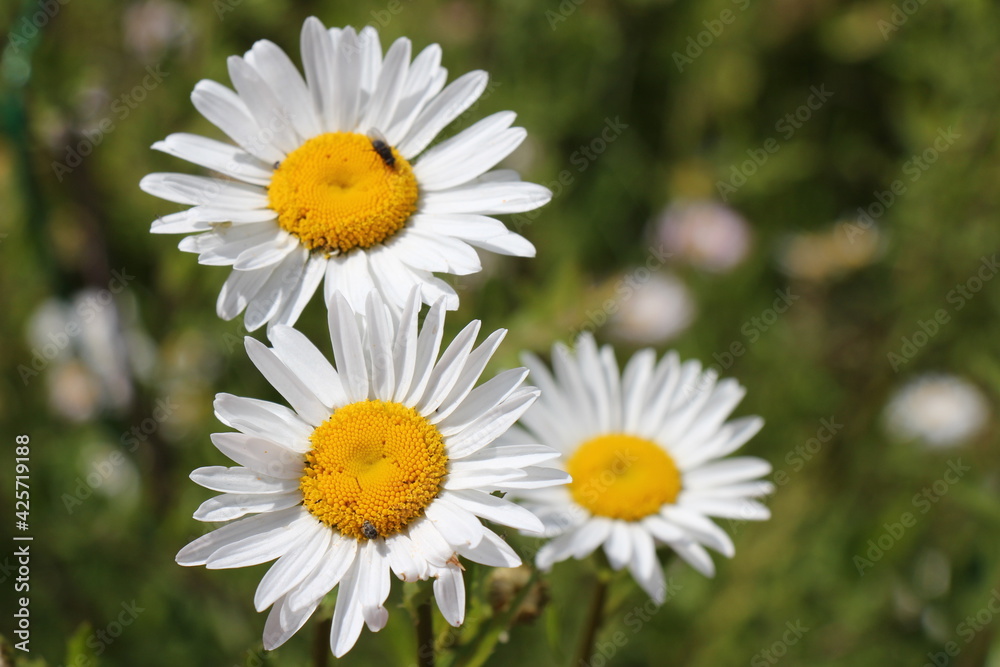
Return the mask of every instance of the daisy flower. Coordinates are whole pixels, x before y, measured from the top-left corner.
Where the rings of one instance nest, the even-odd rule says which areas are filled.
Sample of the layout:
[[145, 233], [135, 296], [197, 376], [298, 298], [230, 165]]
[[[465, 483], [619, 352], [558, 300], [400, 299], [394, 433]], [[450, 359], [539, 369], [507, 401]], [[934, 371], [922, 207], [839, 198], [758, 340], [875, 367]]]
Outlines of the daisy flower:
[[746, 392], [735, 380], [716, 381], [715, 373], [702, 371], [699, 361], [680, 362], [676, 353], [670, 353], [657, 363], [653, 349], [640, 350], [627, 364], [621, 377], [611, 346], [598, 348], [590, 334], [580, 336], [575, 354], [562, 345], [553, 347], [554, 376], [535, 356], [528, 354], [522, 359], [542, 392], [541, 401], [520, 420], [526, 429], [515, 427], [506, 437], [511, 446], [519, 442], [540, 442], [562, 451], [561, 463], [573, 479], [569, 486], [520, 494], [545, 524], [544, 535], [552, 538], [537, 553], [537, 565], [544, 570], [569, 557], [584, 558], [602, 546], [615, 571], [627, 566], [639, 585], [660, 604], [665, 600], [664, 576], [655, 548], [665, 544], [705, 576], [714, 576], [714, 565], [705, 545], [731, 558], [735, 550], [731, 538], [708, 517], [761, 521], [770, 517], [767, 507], [753, 499], [773, 491], [773, 484], [757, 479], [772, 469], [766, 461], [753, 457], [724, 458], [748, 441], [764, 424], [759, 417], [746, 417], [723, 423]]
[[340, 291], [357, 312], [363, 311], [368, 290], [379, 289], [387, 302], [401, 309], [412, 286], [419, 285], [426, 304], [444, 298], [447, 309], [457, 308], [457, 293], [433, 273], [465, 275], [481, 270], [477, 249], [515, 256], [534, 256], [534, 246], [490, 215], [530, 211], [548, 202], [552, 193], [543, 186], [520, 181], [516, 171], [491, 169], [523, 142], [525, 129], [512, 126], [514, 112], [498, 112], [428, 149], [435, 137], [479, 98], [489, 79], [484, 71], [469, 72], [447, 85], [439, 45], [431, 45], [411, 60], [411, 41], [401, 37], [383, 54], [376, 29], [328, 28], [312, 17], [303, 26], [301, 44], [304, 78], [281, 48], [263, 39], [242, 57], [230, 56], [227, 67], [235, 90], [206, 79], [196, 85], [191, 98], [198, 111], [227, 135], [236, 145], [186, 133], [172, 134], [152, 147], [216, 172], [218, 178], [158, 172], [144, 177], [139, 186], [148, 193], [192, 208], [163, 216], [153, 223], [151, 232], [194, 234], [180, 241], [180, 250], [197, 253], [201, 264], [233, 267], [216, 303], [219, 317], [230, 320], [246, 309], [245, 324], [252, 331], [265, 323], [293, 325], [322, 280], [327, 304]]
[[444, 316], [444, 300], [435, 302], [418, 334], [419, 292], [414, 288], [398, 320], [376, 291], [369, 294], [364, 319], [355, 314], [342, 294], [335, 294], [329, 315], [335, 368], [301, 333], [287, 326], [274, 326], [269, 334], [273, 349], [247, 336], [246, 348], [253, 363], [292, 407], [220, 393], [214, 405], [219, 420], [240, 432], [213, 434], [214, 446], [240, 466], [199, 468], [190, 477], [201, 486], [223, 493], [203, 503], [193, 516], [204, 522], [234, 521], [193, 541], [177, 553], [178, 564], [216, 569], [250, 566], [277, 559], [258, 585], [254, 602], [259, 611], [272, 607], [263, 632], [265, 649], [279, 647], [304, 624], [330, 590], [339, 585], [330, 639], [332, 652], [339, 657], [355, 644], [364, 623], [374, 632], [385, 626], [391, 572], [404, 581], [434, 579], [433, 590], [441, 613], [452, 626], [462, 624], [466, 605], [461, 558], [496, 567], [519, 566], [519, 556], [480, 519], [523, 530], [540, 530], [543, 526], [530, 511], [490, 493], [497, 489], [525, 490], [567, 483], [564, 471], [537, 465], [559, 455], [541, 444], [501, 446], [494, 442], [538, 398], [538, 389], [522, 385], [527, 369], [509, 370], [473, 388], [506, 331], [496, 331], [473, 350], [481, 323], [474, 321], [461, 331], [438, 359]]

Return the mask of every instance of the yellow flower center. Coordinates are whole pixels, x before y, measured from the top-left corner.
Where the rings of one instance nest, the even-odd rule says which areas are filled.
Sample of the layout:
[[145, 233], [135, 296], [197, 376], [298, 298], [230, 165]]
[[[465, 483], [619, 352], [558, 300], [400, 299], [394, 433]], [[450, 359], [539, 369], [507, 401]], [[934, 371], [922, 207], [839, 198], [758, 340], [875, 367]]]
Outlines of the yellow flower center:
[[400, 230], [416, 209], [418, 186], [410, 165], [394, 148], [381, 144], [376, 146], [370, 138], [360, 134], [339, 132], [319, 135], [308, 140], [289, 154], [275, 169], [268, 191], [270, 208], [277, 212], [279, 225], [298, 238], [305, 247], [330, 254], [345, 253], [357, 247], [368, 248], [385, 240]]
[[595, 515], [633, 521], [658, 512], [663, 505], [674, 503], [681, 489], [681, 476], [675, 462], [665, 450], [654, 442], [626, 434], [605, 434], [592, 439], [581, 445], [568, 461], [567, 470], [573, 479], [569, 488], [575, 501]]
[[306, 456], [306, 468], [300, 483], [305, 508], [323, 522], [345, 534], [359, 539], [389, 536], [402, 530], [422, 513], [439, 492], [442, 479], [447, 473], [447, 458], [442, 437], [437, 428], [412, 409], [397, 403], [377, 401], [360, 401], [337, 409], [328, 420], [315, 429], [310, 439], [313, 448]]

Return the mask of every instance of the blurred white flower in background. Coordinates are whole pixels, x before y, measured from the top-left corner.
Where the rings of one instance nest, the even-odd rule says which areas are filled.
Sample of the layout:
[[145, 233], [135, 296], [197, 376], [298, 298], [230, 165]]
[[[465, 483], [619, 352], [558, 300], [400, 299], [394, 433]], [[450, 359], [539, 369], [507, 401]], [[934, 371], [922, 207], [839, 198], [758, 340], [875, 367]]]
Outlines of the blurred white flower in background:
[[635, 282], [631, 293], [623, 296], [618, 303], [618, 308], [610, 317], [607, 334], [617, 341], [640, 345], [654, 345], [673, 339], [688, 328], [695, 318], [696, 308], [693, 296], [682, 281], [669, 274], [655, 273], [644, 282]]
[[890, 400], [885, 410], [885, 425], [891, 435], [902, 440], [919, 440], [932, 447], [947, 447], [956, 445], [968, 440], [982, 430], [989, 418], [989, 407], [985, 398], [975, 386], [963, 379], [948, 374], [926, 374], [906, 384]]
[[726, 273], [740, 264], [748, 255], [751, 245], [751, 232], [747, 221], [730, 207], [711, 201], [692, 201], [672, 204], [660, 215], [655, 224], [655, 235], [667, 251], [673, 253], [677, 258], [703, 270], [716, 273]]
[[49, 389], [49, 403], [55, 413], [75, 421], [86, 421], [102, 410], [122, 412], [130, 405], [134, 397], [133, 380], [148, 378], [155, 363], [155, 345], [138, 326], [134, 301], [124, 294], [113, 297], [108, 289], [86, 288], [76, 293], [66, 302], [52, 297], [43, 302], [28, 320], [26, 333], [32, 356], [18, 367], [21, 378], [27, 385], [42, 374]]
[[167, 0], [149, 0], [130, 5], [123, 13], [123, 40], [126, 48], [144, 62], [150, 62], [162, 58], [165, 51], [174, 46], [184, 46], [190, 43], [192, 25], [188, 9], [181, 4]]
[[869, 265], [878, 260], [883, 254], [886, 246], [885, 235], [874, 225], [863, 228], [855, 222], [840, 222], [824, 230], [814, 232], [793, 234], [785, 239], [778, 250], [778, 262], [783, 272], [794, 278], [813, 281], [822, 281], [842, 276]]

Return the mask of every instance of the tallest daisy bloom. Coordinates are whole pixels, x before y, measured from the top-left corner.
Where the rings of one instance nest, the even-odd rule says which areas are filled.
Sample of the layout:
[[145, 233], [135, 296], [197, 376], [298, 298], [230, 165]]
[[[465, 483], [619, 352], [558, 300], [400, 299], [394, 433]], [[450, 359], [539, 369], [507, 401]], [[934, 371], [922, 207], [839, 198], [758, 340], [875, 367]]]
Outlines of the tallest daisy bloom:
[[192, 234], [181, 241], [180, 250], [198, 253], [201, 264], [233, 266], [217, 302], [218, 315], [228, 321], [244, 311], [248, 331], [265, 323], [293, 325], [324, 278], [326, 303], [339, 291], [357, 312], [363, 310], [367, 293], [374, 288], [399, 309], [415, 285], [427, 304], [443, 298], [449, 310], [458, 306], [457, 293], [433, 273], [470, 274], [482, 269], [476, 248], [509, 255], [534, 256], [534, 246], [489, 215], [530, 211], [548, 202], [552, 192], [540, 185], [522, 182], [514, 171], [491, 169], [524, 141], [526, 130], [513, 126], [514, 112], [498, 112], [428, 149], [434, 138], [482, 95], [489, 77], [482, 71], [469, 72], [447, 85], [439, 46], [432, 44], [411, 60], [411, 42], [398, 38], [384, 55], [375, 29], [327, 28], [312, 17], [303, 25], [301, 45], [304, 79], [289, 57], [271, 41], [259, 41], [242, 57], [229, 57], [228, 68], [235, 91], [211, 80], [198, 82], [191, 97], [195, 107], [237, 145], [186, 133], [172, 134], [152, 147], [216, 172], [218, 177], [154, 172], [139, 184], [148, 193], [192, 208], [163, 216], [153, 223], [151, 232]]

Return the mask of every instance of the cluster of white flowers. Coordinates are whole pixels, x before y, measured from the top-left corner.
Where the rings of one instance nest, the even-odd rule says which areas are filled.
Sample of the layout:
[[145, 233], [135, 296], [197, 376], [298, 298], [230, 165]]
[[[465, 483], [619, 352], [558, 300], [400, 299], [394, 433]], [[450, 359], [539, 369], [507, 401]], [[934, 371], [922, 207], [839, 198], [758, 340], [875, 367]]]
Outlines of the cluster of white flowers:
[[[710, 517], [762, 520], [770, 513], [756, 498], [771, 492], [768, 463], [755, 457], [726, 458], [760, 430], [758, 416], [726, 421], [745, 393], [734, 380], [721, 380], [695, 362], [642, 349], [620, 371], [613, 351], [584, 334], [573, 351], [557, 344], [549, 368], [536, 357], [476, 385], [506, 332], [495, 331], [475, 346], [481, 324], [474, 320], [441, 350], [445, 311], [457, 307], [458, 295], [435, 274], [467, 275], [481, 270], [479, 251], [533, 257], [534, 246], [491, 216], [532, 210], [550, 201], [550, 191], [496, 166], [526, 138], [511, 112], [496, 113], [432, 147], [433, 139], [477, 100], [488, 83], [484, 71], [467, 73], [448, 84], [437, 44], [412, 55], [410, 40], [399, 38], [384, 52], [375, 29], [328, 29], [313, 17], [302, 26], [302, 74], [279, 46], [265, 40], [227, 62], [234, 90], [211, 80], [196, 84], [192, 103], [233, 142], [174, 133], [153, 147], [213, 171], [214, 177], [158, 172], [141, 180], [144, 191], [190, 208], [165, 215], [152, 224], [153, 233], [185, 233], [180, 249], [198, 254], [200, 263], [233, 267], [216, 303], [221, 318], [243, 315], [249, 331], [266, 324], [271, 347], [247, 336], [246, 353], [288, 405], [219, 393], [215, 403], [217, 419], [236, 431], [211, 436], [219, 451], [238, 465], [199, 468], [190, 475], [195, 482], [218, 493], [194, 512], [201, 522], [230, 522], [183, 547], [176, 562], [215, 569], [249, 566], [275, 560], [253, 598], [257, 610], [271, 609], [264, 631], [265, 648], [276, 648], [300, 629], [331, 590], [339, 586], [329, 643], [338, 657], [353, 647], [364, 625], [376, 632], [387, 623], [391, 573], [404, 581], [430, 580], [443, 618], [457, 627], [465, 617], [463, 558], [489, 566], [514, 567], [522, 560], [483, 520], [550, 539], [536, 555], [542, 570], [570, 557], [584, 558], [602, 546], [613, 569], [627, 569], [652, 598], [662, 602], [666, 588], [656, 548], [666, 546], [709, 577], [715, 568], [705, 546], [732, 557], [733, 541]], [[334, 363], [293, 326], [322, 281]], [[713, 262], [713, 269], [737, 261], [729, 257]]]

